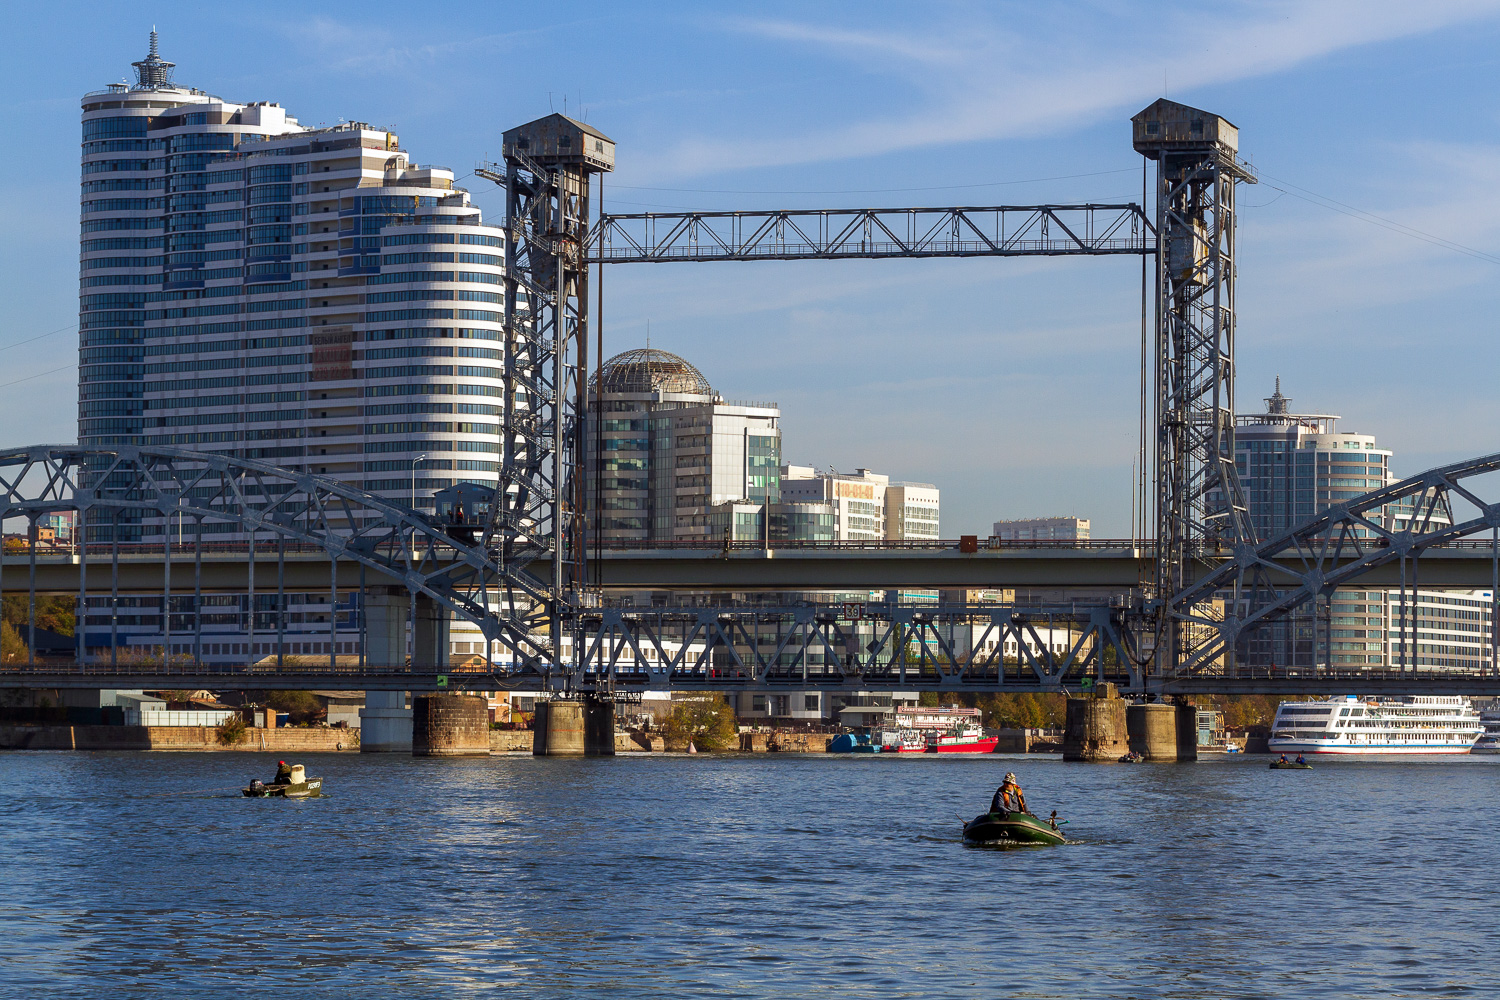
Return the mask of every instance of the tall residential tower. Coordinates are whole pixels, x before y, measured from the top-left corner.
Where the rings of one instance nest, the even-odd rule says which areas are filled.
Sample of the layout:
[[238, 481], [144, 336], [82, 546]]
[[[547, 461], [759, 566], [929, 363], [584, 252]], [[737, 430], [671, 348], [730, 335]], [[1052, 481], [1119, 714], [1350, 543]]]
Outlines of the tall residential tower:
[[[274, 102], [235, 103], [173, 82], [173, 64], [160, 59], [153, 31], [149, 56], [135, 64], [137, 81], [89, 93], [82, 100], [79, 440], [82, 445], [169, 445], [252, 458], [341, 479], [400, 499], [462, 481], [495, 482], [501, 398], [503, 231], [486, 224], [447, 168], [415, 164], [390, 130], [355, 122], [309, 129]], [[159, 532], [161, 526], [143, 522], [126, 530], [134, 538]]]

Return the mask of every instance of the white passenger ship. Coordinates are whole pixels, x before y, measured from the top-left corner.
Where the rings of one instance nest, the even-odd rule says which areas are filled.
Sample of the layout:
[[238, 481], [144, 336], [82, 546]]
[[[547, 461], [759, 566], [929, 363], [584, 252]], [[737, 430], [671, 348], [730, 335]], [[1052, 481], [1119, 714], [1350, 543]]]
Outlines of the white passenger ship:
[[1475, 754], [1500, 754], [1500, 708], [1491, 708], [1480, 713], [1480, 723], [1483, 727], [1483, 732], [1475, 744], [1471, 752]]
[[1413, 696], [1385, 699], [1351, 697], [1279, 704], [1268, 745], [1272, 753], [1369, 754], [1468, 754], [1484, 728], [1468, 698], [1455, 696]]

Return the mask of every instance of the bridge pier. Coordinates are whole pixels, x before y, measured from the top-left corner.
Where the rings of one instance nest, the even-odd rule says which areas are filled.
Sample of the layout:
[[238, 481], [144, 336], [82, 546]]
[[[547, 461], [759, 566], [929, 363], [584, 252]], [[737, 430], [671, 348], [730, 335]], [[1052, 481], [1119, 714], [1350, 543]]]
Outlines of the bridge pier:
[[1130, 704], [1126, 710], [1126, 721], [1129, 749], [1150, 761], [1175, 761], [1179, 759], [1177, 710], [1174, 706], [1161, 703]]
[[[405, 662], [405, 620], [410, 600], [399, 588], [379, 587], [370, 589], [364, 594], [366, 630], [364, 650], [367, 664], [373, 667], [396, 668]], [[361, 752], [413, 752], [413, 713], [407, 706], [407, 691], [366, 691], [366, 705], [361, 711]]]
[[1081, 697], [1068, 697], [1066, 713], [1063, 759], [1073, 761], [1115, 761], [1129, 750], [1126, 702], [1119, 697], [1116, 685], [1106, 683], [1097, 686], [1092, 694]]
[[487, 702], [484, 698], [472, 695], [444, 693], [418, 695], [413, 699], [411, 751], [414, 756], [487, 756], [489, 752], [489, 722]]
[[614, 702], [588, 697], [581, 700], [552, 700], [537, 703], [533, 720], [533, 754], [539, 756], [613, 756], [615, 751], [614, 735], [615, 723]]

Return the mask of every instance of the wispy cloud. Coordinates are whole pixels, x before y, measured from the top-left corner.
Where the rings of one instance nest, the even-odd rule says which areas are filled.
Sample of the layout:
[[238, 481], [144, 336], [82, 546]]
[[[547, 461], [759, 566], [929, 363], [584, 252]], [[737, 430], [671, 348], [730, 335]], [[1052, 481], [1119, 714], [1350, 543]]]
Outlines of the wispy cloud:
[[1400, 0], [1298, 0], [1290, 2], [1205, 8], [1200, 4], [1160, 12], [1088, 19], [1103, 26], [1089, 29], [1078, 18], [1046, 26], [1018, 44], [1016, 33], [971, 12], [959, 33], [951, 23], [898, 33], [808, 22], [734, 19], [721, 22], [722, 31], [779, 42], [855, 66], [860, 72], [907, 82], [916, 106], [832, 128], [820, 126], [800, 134], [751, 137], [699, 136], [662, 152], [653, 165], [655, 175], [698, 175], [723, 170], [788, 165], [884, 154], [950, 143], [1042, 134], [1081, 125], [1122, 109], [1133, 110], [1161, 94], [1165, 70], [1173, 94], [1285, 70], [1340, 50], [1432, 32], [1464, 21], [1500, 14], [1500, 0], [1453, 0], [1416, 4]]

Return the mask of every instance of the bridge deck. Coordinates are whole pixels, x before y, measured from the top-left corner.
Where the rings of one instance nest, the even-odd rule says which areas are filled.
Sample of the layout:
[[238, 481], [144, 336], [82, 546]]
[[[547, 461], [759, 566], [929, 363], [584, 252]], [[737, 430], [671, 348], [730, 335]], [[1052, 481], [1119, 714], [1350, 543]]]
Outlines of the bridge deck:
[[[1082, 542], [993, 544], [963, 553], [957, 542], [898, 544], [839, 543], [772, 547], [705, 545], [603, 550], [596, 564], [597, 582], [607, 589], [683, 589], [761, 591], [903, 589], [1084, 588], [1126, 590], [1154, 578], [1154, 549], [1124, 540], [1095, 540]], [[191, 591], [197, 572], [206, 591], [245, 591], [249, 581], [248, 551], [245, 543], [205, 543], [201, 554], [175, 547], [170, 558], [173, 591]], [[90, 592], [108, 591], [116, 564], [121, 593], [161, 592], [166, 557], [160, 545], [122, 545], [117, 564], [110, 545], [91, 545], [86, 561]], [[1490, 542], [1461, 541], [1429, 549], [1414, 564], [1422, 588], [1488, 588], [1494, 583], [1494, 564]], [[334, 567], [320, 546], [286, 546], [282, 584], [288, 590], [327, 590]], [[76, 593], [82, 556], [64, 549], [38, 549], [35, 560], [35, 587], [43, 593]], [[28, 590], [32, 579], [31, 553], [11, 550], [0, 561], [0, 592]], [[275, 590], [279, 563], [275, 546], [258, 546], [254, 570], [256, 590]], [[1401, 584], [1401, 567], [1396, 562], [1370, 570], [1359, 579], [1363, 587], [1395, 587]], [[349, 558], [335, 561], [339, 589], [357, 588], [361, 580], [359, 564]], [[1200, 575], [1206, 575], [1222, 561], [1209, 553], [1198, 563]], [[363, 577], [367, 585], [396, 583], [370, 568]], [[1329, 560], [1328, 569], [1342, 564]]]

